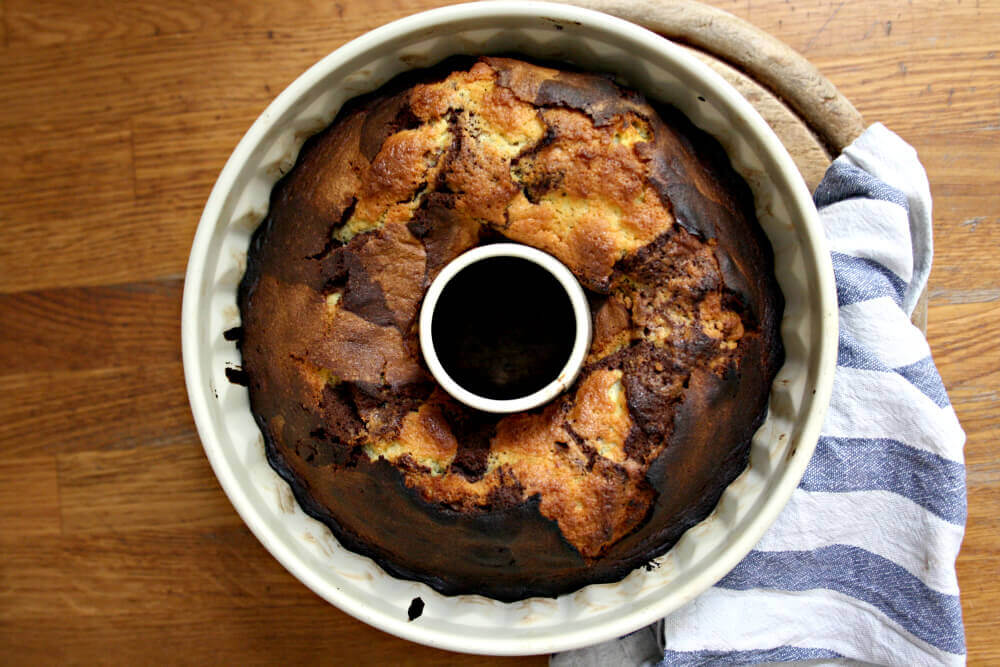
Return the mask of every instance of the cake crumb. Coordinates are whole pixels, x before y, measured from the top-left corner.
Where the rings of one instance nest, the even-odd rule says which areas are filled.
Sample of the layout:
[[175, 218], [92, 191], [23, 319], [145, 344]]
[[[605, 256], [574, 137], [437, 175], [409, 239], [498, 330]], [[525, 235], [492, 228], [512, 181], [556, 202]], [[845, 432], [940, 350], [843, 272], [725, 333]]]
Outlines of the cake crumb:
[[247, 372], [238, 368], [227, 367], [225, 370], [226, 377], [231, 383], [244, 386], [249, 386], [249, 376]]
[[415, 597], [411, 602], [407, 612], [409, 621], [413, 621], [422, 615], [424, 608], [424, 601], [419, 597]]

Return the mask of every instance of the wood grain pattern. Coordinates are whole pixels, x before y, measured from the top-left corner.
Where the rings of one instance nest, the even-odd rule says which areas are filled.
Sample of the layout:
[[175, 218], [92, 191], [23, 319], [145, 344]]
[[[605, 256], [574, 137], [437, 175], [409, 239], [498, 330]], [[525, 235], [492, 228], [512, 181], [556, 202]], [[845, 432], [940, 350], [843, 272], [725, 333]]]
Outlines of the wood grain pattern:
[[62, 528], [63, 533], [120, 534], [126, 532], [153, 530], [169, 534], [191, 531], [201, 532], [238, 527], [241, 522], [222, 494], [200, 445], [195, 438], [179, 445], [106, 451], [85, 451], [57, 456]]
[[[473, 662], [470, 658], [417, 645], [386, 635], [340, 612], [311, 593], [281, 567], [242, 525], [204, 532], [158, 530], [96, 534], [67, 534], [54, 538], [40, 537], [9, 542], [0, 537], [5, 566], [0, 571], [0, 644], [5, 650], [5, 658], [26, 664], [76, 663], [87, 664], [208, 664], [239, 655], [239, 664], [310, 664], [341, 661], [375, 663], [390, 659], [393, 664], [444, 665]], [[491, 665], [514, 661], [477, 656], [474, 664]], [[522, 662], [541, 665], [541, 657]]]
[[76, 371], [25, 373], [0, 376], [0, 451], [4, 458], [96, 450], [121, 449], [172, 444], [196, 437], [184, 387], [182, 366], [178, 363], [143, 366], [126, 366]]
[[0, 463], [0, 505], [4, 509], [0, 514], [0, 535], [36, 536], [41, 535], [59, 535], [62, 529], [60, 512], [61, 502], [56, 457], [29, 457], [18, 460], [8, 460]]
[[[257, 115], [296, 76], [335, 47], [375, 26], [442, 3], [435, 0], [267, 0], [108, 0], [84, 4], [70, 0], [0, 0], [0, 227], [0, 476], [0, 651], [10, 663], [298, 663], [343, 659], [366, 664], [496, 664], [516, 661], [461, 656], [411, 644], [370, 628], [320, 600], [285, 571], [248, 532], [217, 485], [201, 449], [187, 403], [179, 348], [179, 313], [184, 267], [201, 208], [228, 155]], [[966, 432], [970, 520], [958, 565], [971, 664], [1000, 663], [1000, 453], [1000, 261], [1000, 3], [970, 0], [710, 0], [805, 53], [869, 121], [882, 121], [916, 147], [929, 174], [934, 200], [936, 254], [930, 285], [929, 343]], [[540, 657], [515, 662], [543, 664]]]
[[180, 331], [178, 327], [182, 282], [179, 278], [152, 282], [84, 288], [63, 288], [0, 294], [0, 326], [8, 343], [0, 348], [0, 366], [7, 375], [44, 371], [53, 372], [180, 362]]

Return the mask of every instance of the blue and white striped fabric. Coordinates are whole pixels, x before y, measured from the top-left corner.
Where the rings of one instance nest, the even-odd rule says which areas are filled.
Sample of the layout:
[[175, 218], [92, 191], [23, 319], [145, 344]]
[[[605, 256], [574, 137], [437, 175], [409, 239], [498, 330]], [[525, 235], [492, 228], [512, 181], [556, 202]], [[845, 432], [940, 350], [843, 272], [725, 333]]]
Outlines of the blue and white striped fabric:
[[[661, 665], [720, 665], [804, 661], [814, 664], [854, 662], [912, 666], [965, 663], [965, 646], [955, 562], [963, 536], [966, 514], [964, 436], [930, 355], [926, 339], [908, 320], [929, 274], [931, 251], [930, 196], [926, 176], [913, 149], [882, 125], [874, 125], [833, 163], [815, 194], [833, 258], [840, 312], [839, 352], [832, 400], [816, 452], [788, 505], [754, 550], [713, 588], [667, 618], [655, 632], [662, 655]], [[558, 657], [561, 664], [622, 663], [638, 652], [635, 636]]]

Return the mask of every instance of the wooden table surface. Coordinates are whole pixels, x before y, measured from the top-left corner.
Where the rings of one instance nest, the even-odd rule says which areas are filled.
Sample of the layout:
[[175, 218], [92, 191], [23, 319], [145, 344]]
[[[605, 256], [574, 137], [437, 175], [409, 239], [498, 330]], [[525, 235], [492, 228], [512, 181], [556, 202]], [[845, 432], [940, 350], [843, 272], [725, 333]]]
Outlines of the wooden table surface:
[[[286, 572], [247, 531], [212, 476], [190, 416], [182, 378], [179, 326], [183, 270], [201, 208], [229, 152], [268, 102], [310, 64], [354, 36], [393, 19], [439, 4], [438, 0], [313, 0], [309, 2], [241, 0], [179, 0], [147, 1], [0, 0], [0, 415], [0, 660], [17, 663], [302, 662], [309, 660], [434, 664], [490, 664], [504, 660], [461, 656], [407, 643], [366, 626], [322, 601]], [[1000, 351], [1000, 67], [1000, 1], [713, 0], [718, 5], [772, 33], [813, 61], [870, 121], [883, 121], [917, 148], [930, 176], [934, 200], [936, 260], [930, 282], [929, 339], [940, 371], [968, 437], [969, 523], [958, 566], [971, 662], [1000, 662]]]

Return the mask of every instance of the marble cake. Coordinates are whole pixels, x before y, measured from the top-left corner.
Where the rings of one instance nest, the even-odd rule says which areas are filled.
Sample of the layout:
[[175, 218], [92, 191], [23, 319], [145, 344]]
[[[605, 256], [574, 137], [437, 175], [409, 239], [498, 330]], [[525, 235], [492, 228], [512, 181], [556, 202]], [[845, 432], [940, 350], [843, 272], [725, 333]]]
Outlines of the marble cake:
[[[544, 67], [508, 58], [449, 61], [432, 70], [410, 73], [345, 107], [328, 129], [307, 141], [293, 170], [275, 186], [268, 215], [254, 236], [238, 298], [243, 321], [241, 348], [253, 413], [265, 437], [268, 461], [289, 484], [304, 510], [329, 526], [344, 546], [371, 557], [393, 575], [426, 582], [445, 594], [476, 593], [503, 600], [559, 595], [590, 583], [615, 581], [664, 552], [714, 508], [722, 491], [747, 465], [750, 440], [766, 414], [770, 385], [784, 357], [778, 327], [783, 308], [769, 245], [755, 219], [752, 196], [717, 143], [672, 109], [658, 106], [598, 75]], [[549, 252], [568, 266], [589, 293], [595, 336], [585, 367], [573, 387], [543, 408], [522, 414], [490, 415], [461, 406], [435, 385], [419, 355], [417, 316], [424, 293], [439, 270], [465, 250], [496, 240], [520, 242]]]

